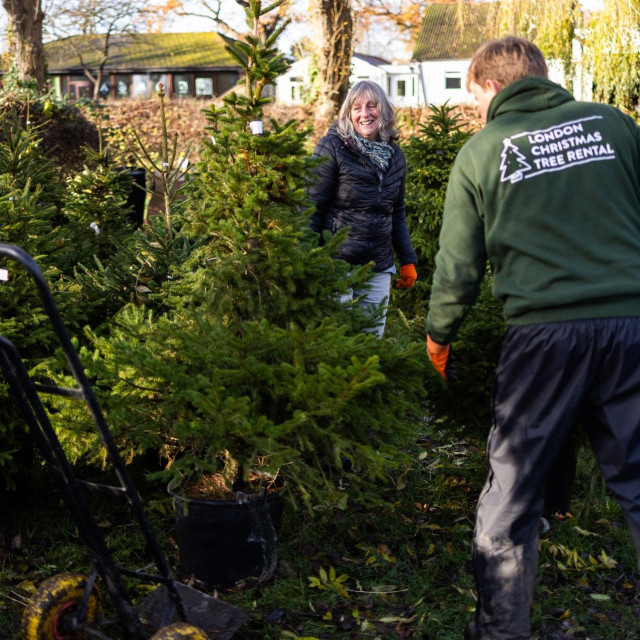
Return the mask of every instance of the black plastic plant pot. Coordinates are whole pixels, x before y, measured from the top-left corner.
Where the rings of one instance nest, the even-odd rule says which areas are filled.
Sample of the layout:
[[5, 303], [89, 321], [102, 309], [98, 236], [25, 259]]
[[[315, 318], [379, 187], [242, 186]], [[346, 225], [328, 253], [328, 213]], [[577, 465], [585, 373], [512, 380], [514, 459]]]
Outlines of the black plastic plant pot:
[[135, 226], [138, 227], [142, 225], [144, 220], [144, 213], [146, 197], [146, 172], [145, 168], [127, 166], [129, 167], [119, 167], [115, 169], [118, 171], [127, 171], [132, 177], [132, 186], [127, 198], [126, 207], [130, 209], [130, 217]]
[[281, 524], [284, 501], [282, 490], [267, 495], [239, 494], [237, 501], [219, 501], [188, 498], [180, 494], [179, 490], [170, 483], [168, 490], [172, 498], [176, 517], [180, 570], [183, 576], [192, 576], [212, 586], [226, 587], [261, 584], [271, 578], [276, 568], [277, 554], [277, 532]]
[[146, 170], [143, 168], [132, 168], [131, 173], [133, 180], [132, 188], [129, 194], [127, 202], [127, 206], [132, 206], [134, 215], [133, 217], [135, 225], [139, 226], [143, 225], [146, 194], [145, 188], [146, 184]]

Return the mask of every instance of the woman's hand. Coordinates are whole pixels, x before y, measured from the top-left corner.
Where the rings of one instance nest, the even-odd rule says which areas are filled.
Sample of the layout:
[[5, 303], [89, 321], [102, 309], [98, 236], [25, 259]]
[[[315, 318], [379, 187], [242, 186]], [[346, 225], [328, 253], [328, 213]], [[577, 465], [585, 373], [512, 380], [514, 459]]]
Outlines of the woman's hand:
[[411, 288], [414, 284], [417, 278], [417, 273], [414, 264], [409, 264], [401, 266], [400, 271], [400, 278], [396, 279], [396, 288], [401, 289], [407, 289]]

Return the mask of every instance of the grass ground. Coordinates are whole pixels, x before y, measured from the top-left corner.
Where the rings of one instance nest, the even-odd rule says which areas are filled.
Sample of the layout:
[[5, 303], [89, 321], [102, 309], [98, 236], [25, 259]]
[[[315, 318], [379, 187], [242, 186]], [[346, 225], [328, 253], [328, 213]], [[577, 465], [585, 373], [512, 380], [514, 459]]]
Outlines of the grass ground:
[[[474, 607], [474, 587], [469, 565], [475, 503], [484, 477], [483, 438], [463, 437], [438, 425], [424, 430], [410, 447], [414, 464], [400, 477], [390, 478], [384, 490], [390, 506], [384, 509], [339, 508], [320, 504], [312, 519], [288, 506], [280, 535], [278, 568], [274, 579], [263, 587], [218, 595], [249, 612], [248, 620], [236, 637], [240, 640], [331, 639], [391, 640], [413, 638], [432, 640], [459, 640]], [[539, 638], [546, 640], [617, 640], [640, 637], [640, 582], [634, 572], [635, 554], [619, 509], [598, 480], [592, 453], [582, 449], [570, 516], [553, 520], [550, 531], [541, 537], [539, 584], [532, 621]], [[46, 476], [36, 476], [32, 498], [3, 509], [0, 531], [0, 639], [16, 639], [24, 604], [41, 580], [53, 574], [71, 570], [87, 571], [88, 559], [67, 512]], [[102, 499], [96, 506], [99, 524], [121, 563], [138, 569], [148, 564], [143, 545], [125, 510]], [[177, 562], [170, 505], [160, 488], [140, 481], [140, 488], [161, 541], [172, 563]]]

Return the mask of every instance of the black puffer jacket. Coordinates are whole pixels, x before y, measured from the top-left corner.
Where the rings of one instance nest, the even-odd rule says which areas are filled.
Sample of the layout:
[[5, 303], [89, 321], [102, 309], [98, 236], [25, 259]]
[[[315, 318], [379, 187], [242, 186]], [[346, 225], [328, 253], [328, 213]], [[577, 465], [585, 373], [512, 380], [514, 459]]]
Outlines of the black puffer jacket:
[[379, 272], [385, 271], [394, 264], [393, 249], [397, 254], [401, 265], [417, 264], [417, 257], [411, 243], [406, 221], [404, 201], [406, 164], [403, 152], [393, 143], [394, 152], [386, 172], [382, 172], [370, 159], [360, 154], [352, 143], [345, 141], [338, 135], [337, 126], [333, 125], [316, 146], [313, 156], [327, 158], [314, 169], [317, 179], [307, 190], [316, 207], [310, 226], [319, 233], [328, 228], [332, 233], [347, 225], [351, 227], [348, 238], [341, 247], [338, 256], [353, 265], [365, 264], [371, 261], [375, 262], [374, 271]]

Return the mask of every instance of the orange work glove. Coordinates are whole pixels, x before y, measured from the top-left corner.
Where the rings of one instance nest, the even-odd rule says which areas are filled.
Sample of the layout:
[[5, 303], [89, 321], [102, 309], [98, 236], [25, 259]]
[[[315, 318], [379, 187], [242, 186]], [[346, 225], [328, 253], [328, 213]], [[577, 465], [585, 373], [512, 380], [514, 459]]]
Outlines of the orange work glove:
[[417, 273], [415, 267], [413, 263], [401, 266], [400, 271], [400, 278], [396, 280], [396, 288], [401, 289], [407, 289], [411, 288], [414, 284], [417, 278]]
[[427, 354], [436, 371], [448, 382], [456, 382], [458, 378], [456, 370], [453, 361], [453, 353], [450, 345], [441, 345], [432, 340], [428, 334], [426, 338], [426, 344]]

